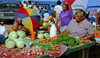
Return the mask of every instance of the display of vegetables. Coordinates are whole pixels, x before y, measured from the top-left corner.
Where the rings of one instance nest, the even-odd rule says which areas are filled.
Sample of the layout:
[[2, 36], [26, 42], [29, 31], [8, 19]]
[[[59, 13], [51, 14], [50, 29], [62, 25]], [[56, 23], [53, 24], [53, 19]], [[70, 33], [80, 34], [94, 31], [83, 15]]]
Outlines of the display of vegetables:
[[45, 34], [41, 33], [39, 35], [38, 33], [38, 37], [37, 35], [38, 39], [42, 40], [42, 39], [50, 37], [49, 33], [43, 33]]
[[69, 36], [69, 35], [65, 33], [63, 34], [59, 34], [57, 38], [57, 39], [52, 40], [52, 44], [55, 44], [53, 45], [60, 43], [61, 43], [67, 46], [71, 46], [72, 47], [80, 43], [81, 40], [77, 39], [73, 36]]
[[22, 54], [30, 56], [31, 55], [38, 56], [42, 56], [43, 54], [42, 49], [40, 48], [33, 47], [30, 49], [23, 49], [21, 52]]
[[6, 48], [14, 48], [16, 46], [18, 48], [24, 48], [24, 46], [28, 44], [31, 40], [30, 38], [27, 38], [24, 31], [16, 31], [18, 32], [13, 31], [11, 33], [10, 31], [9, 37], [10, 38], [6, 39], [5, 44]]

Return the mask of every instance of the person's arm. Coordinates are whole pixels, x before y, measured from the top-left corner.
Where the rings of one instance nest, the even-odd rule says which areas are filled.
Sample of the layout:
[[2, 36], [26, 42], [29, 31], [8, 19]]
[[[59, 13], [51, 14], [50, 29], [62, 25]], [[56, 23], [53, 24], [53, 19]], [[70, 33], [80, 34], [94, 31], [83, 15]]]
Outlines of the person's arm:
[[59, 21], [61, 20], [60, 16], [57, 20], [56, 25], [57, 26]]
[[61, 33], [65, 33], [70, 34], [69, 30], [67, 28], [66, 30]]
[[87, 40], [91, 39], [94, 35], [93, 27], [94, 26], [90, 23], [86, 25], [89, 25], [87, 27], [87, 31], [88, 35], [84, 37], [80, 37], [80, 39]]
[[97, 17], [96, 25], [97, 24], [98, 26], [99, 22], [99, 17]]
[[88, 40], [92, 38], [94, 35], [95, 34], [91, 34], [85, 37], [80, 37], [80, 39], [84, 40]]

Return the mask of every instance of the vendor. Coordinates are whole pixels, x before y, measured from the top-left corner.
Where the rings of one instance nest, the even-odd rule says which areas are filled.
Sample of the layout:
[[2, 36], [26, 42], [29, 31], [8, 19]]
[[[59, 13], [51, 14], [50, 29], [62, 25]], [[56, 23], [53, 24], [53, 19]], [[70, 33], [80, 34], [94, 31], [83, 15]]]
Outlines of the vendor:
[[6, 27], [5, 27], [3, 22], [0, 22], [0, 44], [6, 43], [5, 42], [5, 41], [8, 36], [8, 32], [6, 31]]
[[67, 33], [74, 36], [78, 36], [79, 38], [83, 40], [87, 39], [91, 39], [93, 37], [94, 33], [92, 24], [85, 19], [85, 11], [84, 11], [80, 9], [81, 10], [77, 10], [75, 15], [75, 19], [73, 20], [71, 20], [71, 21], [66, 29], [63, 33]]
[[59, 21], [61, 20], [61, 32], [62, 32], [66, 29], [68, 24], [69, 24], [71, 20], [74, 16], [73, 14], [69, 9], [69, 5], [68, 4], [64, 4], [63, 7], [63, 11], [61, 11], [61, 12], [58, 19], [57, 18], [56, 27], [59, 27], [57, 26]]

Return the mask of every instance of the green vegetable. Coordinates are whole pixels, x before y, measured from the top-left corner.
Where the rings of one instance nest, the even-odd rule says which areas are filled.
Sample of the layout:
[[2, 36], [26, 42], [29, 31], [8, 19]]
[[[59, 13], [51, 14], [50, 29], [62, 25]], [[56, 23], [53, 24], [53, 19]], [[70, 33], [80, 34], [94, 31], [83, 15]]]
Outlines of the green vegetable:
[[50, 43], [46, 43], [38, 44], [38, 46], [42, 46], [42, 49], [47, 50], [51, 50], [51, 49], [53, 46], [53, 44], [49, 42]]
[[39, 40], [36, 40], [32, 43], [35, 45], [39, 44]]
[[74, 46], [80, 43], [80, 40], [75, 38], [74, 36], [69, 36], [69, 35], [65, 33], [63, 34], [59, 34], [57, 38], [57, 39], [52, 40], [52, 44], [54, 45], [60, 43], [64, 44], [65, 45], [73, 47]]
[[17, 38], [16, 44], [17, 48], [23, 48], [24, 46], [24, 42], [22, 40], [18, 39]]
[[44, 35], [45, 34], [41, 33], [39, 35], [38, 33], [38, 37], [40, 40], [44, 39]]
[[15, 42], [12, 40], [10, 40], [5, 43], [6, 48], [14, 48], [15, 46]]
[[8, 51], [13, 51], [9, 49]]
[[49, 33], [44, 33], [45, 38], [50, 37]]
[[65, 45], [69, 44], [68, 43], [67, 41], [62, 41], [61, 43]]
[[17, 31], [17, 33], [20, 39], [21, 38], [25, 38], [26, 36], [25, 32], [23, 31]]
[[16, 52], [19, 52], [19, 49], [16, 49]]
[[29, 43], [31, 40], [31, 39], [27, 37], [23, 39], [23, 41], [25, 45]]
[[16, 32], [15, 31], [11, 31], [13, 32], [10, 32], [9, 37], [11, 39], [17, 39], [18, 36]]
[[8, 38], [7, 38], [5, 42], [6, 43], [12, 39]]

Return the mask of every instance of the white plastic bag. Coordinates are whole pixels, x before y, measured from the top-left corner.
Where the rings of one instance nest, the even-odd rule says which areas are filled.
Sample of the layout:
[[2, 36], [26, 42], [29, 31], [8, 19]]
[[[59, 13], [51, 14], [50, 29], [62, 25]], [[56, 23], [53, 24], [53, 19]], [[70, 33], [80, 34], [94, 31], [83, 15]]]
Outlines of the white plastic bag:
[[53, 24], [52, 23], [50, 30], [50, 37], [56, 36], [57, 34], [56, 35], [57, 31], [56, 26]]

